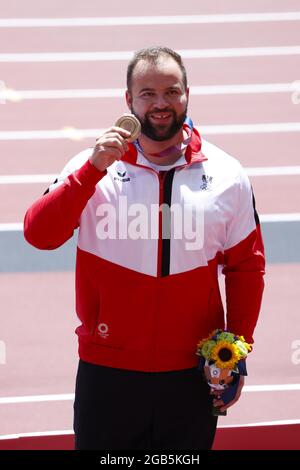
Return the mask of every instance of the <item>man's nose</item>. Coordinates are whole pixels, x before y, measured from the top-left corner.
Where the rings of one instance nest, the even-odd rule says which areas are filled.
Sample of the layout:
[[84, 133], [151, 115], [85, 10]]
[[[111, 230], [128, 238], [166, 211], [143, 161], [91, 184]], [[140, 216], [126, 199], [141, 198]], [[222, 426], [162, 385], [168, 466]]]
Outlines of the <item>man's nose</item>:
[[154, 103], [153, 103], [155, 107], [160, 108], [158, 109], [163, 109], [169, 106], [169, 102], [167, 98], [164, 94], [159, 94], [161, 95], [156, 95], [156, 98]]

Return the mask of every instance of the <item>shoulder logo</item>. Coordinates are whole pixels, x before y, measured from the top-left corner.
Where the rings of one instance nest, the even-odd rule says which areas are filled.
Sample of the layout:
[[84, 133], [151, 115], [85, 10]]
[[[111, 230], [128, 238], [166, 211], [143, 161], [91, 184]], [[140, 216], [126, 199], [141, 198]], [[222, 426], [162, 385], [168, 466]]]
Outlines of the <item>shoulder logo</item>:
[[201, 190], [210, 190], [212, 185], [213, 177], [211, 176], [206, 175], [202, 175], [202, 181], [200, 187]]
[[132, 179], [130, 177], [126, 177], [126, 173], [128, 172], [124, 171], [125, 172], [119, 171], [117, 169], [117, 175], [119, 175], [114, 177], [114, 181], [128, 182]]

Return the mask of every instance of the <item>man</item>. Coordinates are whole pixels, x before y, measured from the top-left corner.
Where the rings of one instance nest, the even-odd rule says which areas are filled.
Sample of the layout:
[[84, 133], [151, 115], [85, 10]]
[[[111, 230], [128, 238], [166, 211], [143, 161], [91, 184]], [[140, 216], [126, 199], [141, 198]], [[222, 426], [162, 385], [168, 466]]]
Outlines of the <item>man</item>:
[[[249, 180], [237, 161], [213, 145], [203, 142], [190, 120], [186, 119], [189, 94], [185, 69], [179, 55], [167, 48], [157, 47], [137, 52], [128, 67], [126, 99], [129, 109], [140, 121], [143, 130], [137, 142], [130, 143], [130, 132], [118, 127], [111, 127], [98, 138], [94, 148], [85, 150], [71, 160], [50, 190], [29, 209], [25, 217], [25, 236], [29, 243], [41, 249], [53, 249], [63, 244], [79, 226], [76, 273], [76, 308], [81, 324], [77, 329], [80, 359], [76, 385], [74, 426], [77, 449], [211, 449], [218, 419], [212, 415], [213, 398], [197, 367], [196, 344], [216, 328], [224, 328], [224, 315], [218, 284], [218, 266], [222, 265], [226, 280], [227, 308], [226, 319], [227, 329], [251, 342], [260, 307], [263, 288], [264, 258], [262, 241]], [[240, 393], [242, 382], [237, 395], [225, 408], [235, 403]], [[225, 405], [221, 400], [215, 399], [216, 405]]]

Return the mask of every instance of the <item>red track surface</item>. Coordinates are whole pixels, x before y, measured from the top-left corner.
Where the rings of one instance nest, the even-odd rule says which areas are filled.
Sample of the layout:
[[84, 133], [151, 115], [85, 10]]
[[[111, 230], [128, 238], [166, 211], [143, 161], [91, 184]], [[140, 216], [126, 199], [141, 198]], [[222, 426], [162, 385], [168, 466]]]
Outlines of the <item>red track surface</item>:
[[[271, 432], [269, 426], [237, 428], [227, 428], [217, 429], [213, 450], [226, 450], [229, 448], [232, 450], [296, 450], [299, 448], [299, 425], [274, 425]], [[39, 437], [29, 436], [0, 441], [0, 450], [72, 450], [74, 447], [74, 435], [48, 435]]]
[[[0, 366], [0, 397], [30, 396], [73, 393], [77, 361], [77, 346], [74, 331], [77, 323], [74, 311], [74, 274], [58, 273], [0, 273], [1, 322], [0, 339], [6, 342], [8, 364]], [[299, 45], [299, 22], [247, 24], [156, 26], [0, 29], [0, 53], [134, 50], [144, 46], [161, 43], [179, 49], [274, 46]], [[300, 264], [268, 265], [265, 297], [256, 335], [255, 349], [249, 360], [248, 385], [298, 384], [300, 367], [292, 362], [292, 342], [300, 338], [299, 307], [300, 296], [299, 289]], [[95, 2], [52, 1], [48, 3], [32, 1], [24, 3], [10, 1], [2, 5], [2, 17], [52, 17], [205, 14], [280, 11], [293, 11], [300, 7], [297, 1], [265, 1], [240, 2], [231, 0], [224, 3], [191, 1], [187, 12], [182, 1], [174, 0], [171, 13], [168, 2], [151, 1], [147, 7], [136, 0], [128, 2], [126, 12], [120, 5]], [[108, 127], [126, 108], [121, 98], [38, 100], [10, 102], [0, 107], [1, 131], [38, 130], [55, 130], [70, 126], [83, 129]], [[125, 86], [126, 61], [107, 62], [7, 63], [1, 64], [1, 77], [7, 87], [19, 90], [95, 88], [121, 88]], [[197, 125], [300, 122], [300, 106], [293, 105], [289, 93], [266, 94], [201, 96], [191, 97], [190, 114]], [[296, 56], [285, 56], [218, 59], [191, 59], [185, 61], [191, 86], [260, 83], [289, 83], [299, 79], [300, 59]], [[57, 174], [73, 154], [93, 144], [93, 139], [79, 140], [48, 140], [0, 141], [1, 174]], [[299, 165], [299, 132], [271, 134], [214, 135], [206, 137], [238, 158], [246, 167], [292, 165]], [[0, 435], [72, 429], [72, 401], [41, 402], [0, 404]], [[219, 419], [220, 426], [283, 420], [299, 420], [299, 390], [289, 391], [245, 392], [239, 403], [228, 412], [228, 417]], [[299, 176], [260, 176], [251, 178], [260, 213], [300, 212]], [[47, 184], [0, 185], [0, 223], [21, 222], [28, 205], [43, 192]], [[264, 443], [268, 427], [259, 435]]]

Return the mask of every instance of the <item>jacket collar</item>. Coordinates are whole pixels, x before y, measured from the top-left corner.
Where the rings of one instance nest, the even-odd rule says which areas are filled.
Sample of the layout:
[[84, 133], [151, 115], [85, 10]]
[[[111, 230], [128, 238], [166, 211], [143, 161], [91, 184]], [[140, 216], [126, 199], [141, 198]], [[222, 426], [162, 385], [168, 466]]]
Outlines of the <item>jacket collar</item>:
[[[191, 141], [187, 147], [185, 152], [186, 166], [198, 162], [202, 162], [207, 160], [207, 157], [201, 152], [202, 142], [201, 137], [197, 129], [193, 128]], [[134, 165], [138, 165], [137, 160], [138, 153], [136, 148], [133, 143], [129, 143], [129, 149], [124, 155], [121, 160], [130, 163]]]

